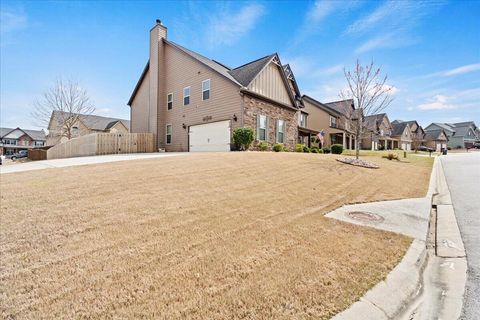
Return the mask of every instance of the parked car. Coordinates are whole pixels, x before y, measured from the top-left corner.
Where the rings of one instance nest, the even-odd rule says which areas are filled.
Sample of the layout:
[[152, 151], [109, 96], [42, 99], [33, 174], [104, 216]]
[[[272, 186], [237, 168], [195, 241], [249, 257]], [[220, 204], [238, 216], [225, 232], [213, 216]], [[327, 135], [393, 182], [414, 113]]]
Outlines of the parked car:
[[419, 151], [426, 151], [428, 152], [433, 151], [431, 152], [436, 151], [432, 148], [430, 148], [426, 146], [418, 146], [416, 150]]
[[480, 142], [477, 142], [473, 144], [472, 148], [476, 149], [480, 149]]
[[28, 151], [26, 150], [20, 150], [19, 152], [14, 154], [11, 156], [11, 160], [14, 160], [22, 158], [27, 158], [28, 156]]

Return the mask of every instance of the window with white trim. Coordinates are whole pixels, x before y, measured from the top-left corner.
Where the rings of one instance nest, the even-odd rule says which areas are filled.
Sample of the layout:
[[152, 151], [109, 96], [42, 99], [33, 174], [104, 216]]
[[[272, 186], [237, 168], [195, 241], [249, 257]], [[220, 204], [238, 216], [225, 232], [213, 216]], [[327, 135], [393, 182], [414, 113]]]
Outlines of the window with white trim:
[[337, 120], [336, 117], [330, 116], [330, 127], [335, 128], [336, 128], [337, 125], [336, 120]]
[[173, 93], [169, 93], [167, 96], [167, 110], [172, 110], [173, 106]]
[[257, 140], [266, 141], [267, 139], [267, 117], [264, 115], [257, 115]]
[[285, 122], [286, 121], [278, 119], [280, 120], [277, 120], [277, 137], [276, 142], [279, 143], [284, 143], [285, 124]]
[[166, 127], [166, 144], [171, 144], [172, 142], [172, 126], [171, 124], [167, 124]]
[[202, 100], [208, 100], [210, 97], [210, 79], [209, 79], [202, 81]]
[[299, 126], [305, 128], [306, 128], [307, 122], [307, 115], [304, 113], [300, 113], [299, 120]]
[[185, 87], [183, 90], [183, 103], [184, 107], [185, 105], [189, 105], [190, 103], [190, 87]]

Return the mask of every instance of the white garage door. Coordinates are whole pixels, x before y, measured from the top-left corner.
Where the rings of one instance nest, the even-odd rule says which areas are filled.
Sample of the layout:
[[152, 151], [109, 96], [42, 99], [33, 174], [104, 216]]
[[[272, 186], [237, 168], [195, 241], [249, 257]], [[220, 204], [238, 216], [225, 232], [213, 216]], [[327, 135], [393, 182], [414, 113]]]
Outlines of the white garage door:
[[190, 147], [188, 151], [193, 152], [224, 151], [230, 151], [230, 122], [229, 120], [223, 121], [193, 126], [190, 126], [189, 133], [189, 143]]

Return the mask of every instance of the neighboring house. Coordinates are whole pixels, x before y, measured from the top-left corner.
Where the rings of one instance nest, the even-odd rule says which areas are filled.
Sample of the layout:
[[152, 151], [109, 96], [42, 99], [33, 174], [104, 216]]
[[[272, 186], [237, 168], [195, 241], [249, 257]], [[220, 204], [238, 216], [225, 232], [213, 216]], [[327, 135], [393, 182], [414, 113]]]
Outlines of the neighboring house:
[[0, 128], [0, 155], [11, 155], [21, 150], [26, 150], [37, 147], [41, 147], [45, 145], [46, 141], [46, 136], [44, 130], [36, 130], [22, 129], [17, 127], [16, 129], [10, 128]]
[[407, 122], [391, 122], [392, 130], [391, 137], [394, 139], [393, 144], [393, 149], [399, 149], [409, 151], [412, 149], [413, 136], [411, 131], [410, 126]]
[[289, 65], [282, 65], [278, 54], [271, 54], [233, 69], [183, 47], [167, 39], [167, 28], [157, 19], [157, 24], [150, 30], [150, 47], [149, 60], [128, 102], [131, 113], [131, 132], [149, 132], [155, 135], [157, 148], [169, 151], [231, 151], [232, 133], [234, 129], [244, 127], [252, 128], [255, 132], [256, 141], [251, 148], [255, 148], [262, 140], [270, 146], [282, 142], [290, 151], [294, 148], [298, 135], [298, 119], [301, 115], [301, 96]]
[[[130, 121], [121, 119], [92, 115], [84, 115], [76, 114], [76, 122], [70, 125], [71, 129], [71, 138], [73, 138], [97, 132], [108, 132], [112, 133], [116, 132], [125, 133], [129, 133]], [[51, 146], [68, 140], [65, 130], [62, 126], [71, 114], [66, 112], [58, 111], [53, 111], [48, 126], [47, 145]]]
[[424, 135], [425, 145], [426, 146], [435, 150], [439, 152], [443, 149], [447, 148], [448, 137], [444, 129], [435, 129], [433, 130], [427, 130]]
[[406, 123], [410, 126], [410, 128], [412, 135], [412, 144], [411, 149], [415, 149], [419, 146], [424, 145], [424, 137], [425, 133], [424, 129], [420, 126], [416, 120], [404, 121], [400, 120], [396, 120], [392, 122], [392, 125], [405, 122]]
[[398, 139], [392, 137], [392, 133], [393, 129], [388, 117], [385, 113], [381, 113], [364, 117], [364, 121], [366, 132], [362, 140], [362, 149], [381, 150], [395, 149], [395, 140], [398, 146]]
[[444, 130], [448, 138], [448, 147], [455, 148], [464, 148], [471, 147], [478, 138], [476, 134], [477, 127], [473, 121], [467, 121], [469, 122], [453, 123], [433, 123], [426, 127], [424, 131], [440, 130], [440, 129]]
[[334, 101], [325, 103], [325, 105], [338, 112], [340, 116], [336, 122], [337, 123], [332, 123], [333, 118], [330, 118], [330, 128], [329, 132], [331, 144], [342, 144], [345, 149], [355, 149], [356, 144], [355, 133], [356, 126], [356, 122], [353, 118], [356, 113], [354, 103], [352, 99], [345, 99], [347, 100]]
[[[353, 133], [346, 129], [346, 128], [350, 122], [347, 122], [346, 112], [342, 113], [339, 105], [335, 108], [326, 104], [324, 104], [307, 95], [303, 95], [302, 98], [305, 110], [308, 114], [308, 119], [305, 128], [313, 133], [324, 132], [324, 142], [323, 146], [330, 146], [333, 144], [342, 144], [345, 149], [354, 149], [355, 147]], [[347, 101], [348, 105], [347, 108], [350, 108], [351, 103]]]

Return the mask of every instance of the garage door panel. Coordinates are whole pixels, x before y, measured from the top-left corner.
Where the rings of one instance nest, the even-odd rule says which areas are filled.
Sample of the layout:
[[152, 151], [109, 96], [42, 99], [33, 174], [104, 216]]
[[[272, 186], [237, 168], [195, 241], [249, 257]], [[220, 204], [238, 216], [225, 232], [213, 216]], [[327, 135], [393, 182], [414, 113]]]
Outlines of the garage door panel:
[[221, 121], [212, 123], [193, 126], [190, 127], [189, 132], [190, 152], [226, 151], [230, 151], [230, 121]]

